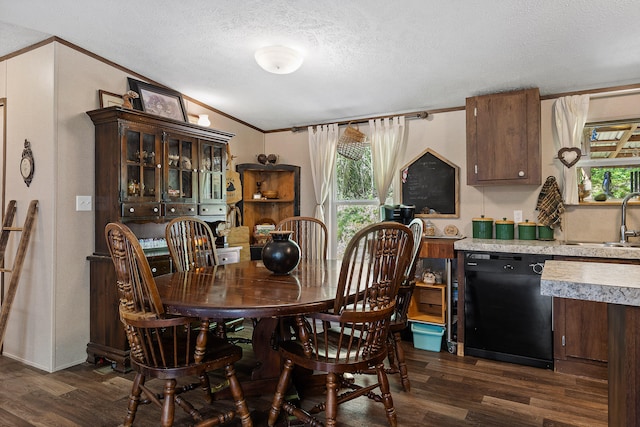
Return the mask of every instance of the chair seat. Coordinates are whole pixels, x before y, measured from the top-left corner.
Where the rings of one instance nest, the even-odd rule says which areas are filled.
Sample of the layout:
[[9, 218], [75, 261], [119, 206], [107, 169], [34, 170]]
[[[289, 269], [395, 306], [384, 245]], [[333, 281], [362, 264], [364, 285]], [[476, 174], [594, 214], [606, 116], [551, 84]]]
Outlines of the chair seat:
[[280, 352], [284, 357], [293, 361], [297, 365], [307, 369], [338, 373], [354, 373], [371, 368], [377, 364], [385, 360], [387, 356], [387, 350], [386, 346], [374, 355], [362, 360], [342, 364], [334, 362], [337, 360], [345, 360], [348, 354], [344, 347], [340, 350], [336, 342], [331, 339], [326, 348], [322, 348], [321, 354], [315, 353], [310, 356], [304, 355], [304, 349], [301, 343], [297, 341], [287, 341], [280, 343]]
[[[192, 356], [187, 364], [186, 353], [181, 352], [177, 354], [177, 360], [171, 360], [170, 366], [152, 366], [137, 362], [135, 357], [131, 357], [131, 364], [133, 369], [147, 376], [162, 379], [180, 378], [185, 376], [218, 369], [236, 362], [242, 358], [242, 348], [214, 335], [211, 330], [207, 332], [207, 344], [205, 353], [201, 362], [196, 363]], [[173, 339], [173, 335], [164, 334], [161, 339], [165, 342], [165, 349]], [[184, 336], [177, 338], [178, 348], [186, 348], [186, 341]], [[195, 346], [194, 342], [191, 346]]]

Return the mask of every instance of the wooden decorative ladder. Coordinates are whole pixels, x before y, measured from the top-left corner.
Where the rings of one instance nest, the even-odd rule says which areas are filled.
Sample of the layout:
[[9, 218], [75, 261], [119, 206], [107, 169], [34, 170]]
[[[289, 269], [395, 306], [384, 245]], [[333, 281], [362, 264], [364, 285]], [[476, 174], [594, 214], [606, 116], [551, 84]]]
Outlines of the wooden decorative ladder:
[[0, 268], [0, 273], [11, 273], [11, 277], [6, 295], [2, 301], [0, 312], [0, 349], [2, 346], [10, 310], [17, 290], [17, 286], [20, 278], [22, 268], [35, 220], [38, 202], [36, 199], [31, 201], [23, 227], [16, 227], [12, 226], [15, 217], [16, 209], [16, 200], [11, 200], [7, 206], [0, 236], [0, 262], [4, 264], [6, 247], [7, 247], [10, 232], [15, 231], [20, 231], [22, 232], [12, 269]]

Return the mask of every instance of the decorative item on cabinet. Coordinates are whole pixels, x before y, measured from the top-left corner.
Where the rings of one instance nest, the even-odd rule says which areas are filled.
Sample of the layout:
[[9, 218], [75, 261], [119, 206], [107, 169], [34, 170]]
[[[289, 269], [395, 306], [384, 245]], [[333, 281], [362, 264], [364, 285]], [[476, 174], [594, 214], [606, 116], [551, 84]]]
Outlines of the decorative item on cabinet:
[[[280, 164], [273, 165], [251, 164], [238, 164], [236, 168], [240, 176], [243, 192], [242, 201], [238, 203], [242, 214], [243, 225], [248, 226], [250, 230], [255, 231], [255, 226], [260, 224], [261, 220], [268, 219], [276, 223], [287, 217], [300, 215], [300, 166]], [[252, 259], [260, 259], [264, 240], [254, 234], [251, 244]], [[269, 191], [277, 191], [277, 199], [267, 199], [263, 194]], [[254, 198], [254, 195], [260, 193], [260, 197]]]
[[[90, 340], [87, 346], [88, 362], [95, 362], [100, 359], [112, 361], [118, 370], [125, 370], [128, 363], [128, 344], [118, 317], [114, 268], [104, 239], [104, 228], [107, 223], [121, 221], [141, 227], [162, 227], [166, 218], [187, 215], [198, 216], [207, 221], [226, 220], [225, 185], [225, 161], [226, 145], [233, 134], [184, 122], [167, 119], [140, 111], [115, 106], [87, 112], [95, 126], [95, 202], [94, 254], [88, 257], [90, 264]], [[159, 258], [151, 263], [158, 273], [168, 272], [168, 255], [156, 254]], [[136, 233], [141, 238], [149, 235]]]

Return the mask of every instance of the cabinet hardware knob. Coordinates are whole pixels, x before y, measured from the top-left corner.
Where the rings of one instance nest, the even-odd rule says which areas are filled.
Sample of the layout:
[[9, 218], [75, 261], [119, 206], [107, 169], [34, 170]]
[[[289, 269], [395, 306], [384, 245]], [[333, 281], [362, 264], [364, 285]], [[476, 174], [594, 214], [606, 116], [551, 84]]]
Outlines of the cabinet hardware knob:
[[130, 209], [129, 207], [129, 212], [132, 213], [136, 210], [132, 207]]
[[154, 267], [151, 269], [152, 273], [156, 273], [157, 272], [157, 268]]
[[173, 214], [176, 210], [175, 208], [171, 208], [170, 210]]
[[154, 207], [153, 212], [156, 213], [160, 210], [156, 207]]
[[196, 209], [193, 208], [189, 208], [189, 211], [192, 212]]
[[162, 169], [162, 165], [161, 164], [157, 164], [156, 167], [160, 169], [161, 167]]
[[206, 212], [209, 210], [206, 208], [201, 209], [204, 211], [202, 212]]
[[519, 171], [518, 175], [519, 177], [523, 177], [525, 176], [525, 172], [523, 171]]

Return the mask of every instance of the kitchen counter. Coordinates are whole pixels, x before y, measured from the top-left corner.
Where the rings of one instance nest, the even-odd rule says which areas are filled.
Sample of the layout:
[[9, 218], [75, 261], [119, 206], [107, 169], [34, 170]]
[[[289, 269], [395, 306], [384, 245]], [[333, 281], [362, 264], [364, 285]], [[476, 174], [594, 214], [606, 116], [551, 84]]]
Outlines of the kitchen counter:
[[541, 279], [541, 294], [556, 297], [603, 302], [607, 303], [608, 333], [608, 425], [614, 427], [635, 426], [640, 425], [640, 385], [640, 365], [637, 361], [640, 356], [640, 337], [637, 332], [640, 325], [640, 266], [634, 265], [550, 260], [546, 262]]
[[538, 254], [581, 257], [606, 258], [629, 259], [636, 259], [640, 258], [640, 247], [612, 247], [569, 244], [563, 241], [517, 240], [479, 239], [471, 238], [460, 239], [454, 242], [454, 250], [465, 251], [480, 251], [514, 253]]
[[566, 261], [548, 260], [545, 265], [541, 279], [541, 294], [550, 296], [633, 306], [640, 306], [640, 265]]

